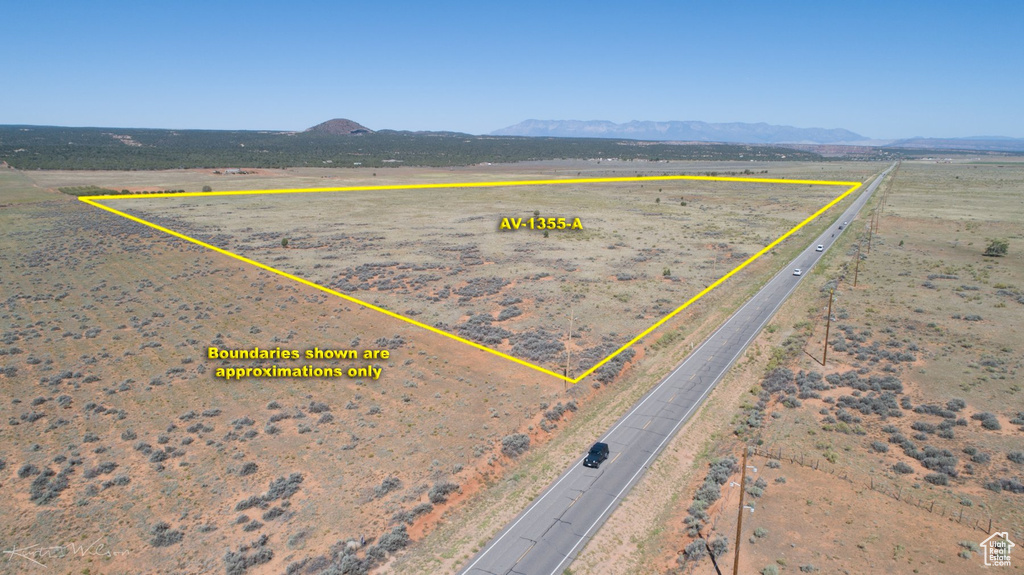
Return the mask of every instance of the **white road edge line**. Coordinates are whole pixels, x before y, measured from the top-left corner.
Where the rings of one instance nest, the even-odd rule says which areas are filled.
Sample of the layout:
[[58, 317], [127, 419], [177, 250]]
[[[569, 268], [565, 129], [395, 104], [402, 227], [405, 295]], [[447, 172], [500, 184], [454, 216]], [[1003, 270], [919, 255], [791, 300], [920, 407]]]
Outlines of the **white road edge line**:
[[[623, 492], [629, 489], [639, 474], [643, 472], [650, 462], [654, 458], [660, 453], [665, 443], [675, 436], [676, 431], [686, 421], [693, 410], [701, 405], [704, 398], [718, 383], [740, 355], [745, 351], [752, 340], [759, 334], [766, 323], [771, 319], [782, 304], [786, 302], [789, 296], [802, 281], [802, 278], [792, 285], [785, 295], [766, 317], [728, 363], [728, 367], [721, 371], [719, 375], [705, 391], [698, 400], [687, 412], [644, 463], [599, 516], [597, 520], [591, 525], [575, 545], [571, 548], [569, 552], [549, 575], [554, 575], [559, 572], [566, 560], [573, 556], [578, 546], [589, 538], [590, 532], [595, 526], [599, 524], [611, 508], [618, 503]], [[719, 331], [726, 326], [748, 305], [756, 299], [756, 295], [735, 313], [713, 334], [704, 343], [710, 342]], [[786, 269], [784, 268], [763, 287], [758, 293], [769, 286]], [[692, 354], [682, 364], [667, 377], [665, 382], [679, 369], [687, 363], [694, 354]], [[888, 170], [879, 177], [879, 181], [888, 171]], [[812, 267], [817, 261], [816, 259]]]

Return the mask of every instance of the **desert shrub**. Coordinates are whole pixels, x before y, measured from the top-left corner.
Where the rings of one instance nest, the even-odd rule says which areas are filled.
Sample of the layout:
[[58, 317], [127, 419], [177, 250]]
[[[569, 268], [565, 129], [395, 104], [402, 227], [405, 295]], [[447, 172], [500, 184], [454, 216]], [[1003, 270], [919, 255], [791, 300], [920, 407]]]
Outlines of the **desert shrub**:
[[101, 475], [110, 473], [119, 466], [116, 462], [109, 461], [100, 464], [95, 467], [88, 469], [83, 473], [84, 477], [90, 479]]
[[374, 488], [374, 495], [377, 499], [383, 497], [389, 493], [398, 489], [401, 487], [402, 483], [400, 479], [394, 476], [387, 476], [382, 482], [382, 483]]
[[755, 528], [753, 533], [755, 537], [759, 538], [763, 538], [767, 536], [768, 532], [765, 528], [761, 527]]
[[68, 488], [70, 483], [68, 479], [74, 468], [71, 466], [67, 466], [56, 474], [51, 469], [44, 469], [33, 481], [30, 487], [30, 500], [34, 502], [38, 505], [43, 505], [59, 497], [60, 493]]
[[873, 441], [871, 444], [871, 448], [875, 451], [881, 453], [889, 452], [889, 448], [887, 444], [879, 441]]
[[775, 460], [769, 460], [766, 464], [767, 467], [773, 469], [777, 469], [781, 467], [781, 465], [779, 461]]
[[719, 485], [724, 484], [732, 474], [738, 470], [736, 457], [728, 456], [719, 459], [710, 464], [710, 468], [708, 473], [707, 478], [712, 480]]
[[924, 480], [935, 485], [944, 486], [948, 484], [948, 479], [947, 475], [940, 473], [932, 473], [924, 476]]
[[259, 467], [257, 463], [253, 462], [247, 462], [243, 464], [239, 471], [239, 476], [247, 476], [253, 474], [257, 472]]
[[948, 450], [935, 448], [927, 445], [921, 453], [922, 455], [919, 459], [924, 467], [930, 470], [939, 472], [952, 477], [957, 477], [958, 474], [956, 468], [959, 460]]
[[263, 505], [263, 500], [260, 496], [254, 495], [248, 498], [237, 503], [235, 507], [235, 511], [244, 511], [244, 510]]
[[431, 487], [428, 493], [428, 498], [432, 504], [440, 504], [446, 502], [448, 498], [448, 495], [459, 490], [459, 485], [449, 481], [439, 481]]
[[954, 419], [957, 415], [952, 411], [933, 404], [922, 404], [913, 409], [915, 413], [927, 414], [939, 416], [948, 419]]
[[817, 569], [813, 564], [807, 564], [799, 567], [799, 571], [806, 573], [810, 573], [818, 571], [818, 567]]
[[908, 474], [913, 473], [914, 469], [909, 465], [902, 461], [897, 463], [893, 467], [894, 471], [900, 474]]
[[117, 486], [124, 486], [130, 484], [130, 478], [126, 475], [119, 475], [110, 480], [104, 481], [101, 485], [103, 489], [106, 489]]
[[382, 535], [375, 546], [389, 553], [394, 553], [408, 545], [410, 541], [405, 525], [399, 525], [390, 532]]
[[1016, 478], [1012, 478], [1010, 479], [1000, 479], [999, 482], [1001, 485], [1002, 489], [1010, 492], [1015, 494], [1019, 494], [1024, 493], [1024, 485]]
[[710, 541], [711, 552], [715, 558], [725, 554], [728, 550], [728, 537], [716, 537]]
[[137, 435], [132, 429], [128, 429], [121, 433], [121, 439], [127, 441], [131, 441], [137, 439]]
[[530, 439], [527, 434], [519, 433], [506, 435], [502, 440], [502, 453], [509, 457], [515, 457], [528, 450], [530, 443]]
[[286, 478], [282, 476], [272, 481], [267, 492], [262, 499], [267, 502], [279, 499], [287, 499], [299, 491], [299, 486], [304, 480], [302, 473], [292, 473]]
[[703, 539], [698, 539], [688, 544], [684, 549], [684, 554], [688, 560], [699, 560], [707, 556], [707, 542]]
[[518, 307], [513, 305], [509, 307], [502, 309], [498, 316], [497, 321], [505, 321], [522, 315], [522, 310]]
[[912, 429], [926, 433], [933, 433], [937, 430], [936, 425], [928, 422], [918, 421], [911, 424]]
[[957, 412], [961, 410], [966, 407], [966, 402], [962, 399], [955, 398], [947, 402], [946, 407], [951, 411]]
[[1005, 239], [996, 238], [990, 240], [983, 255], [991, 257], [1000, 257], [1005, 256], [1008, 252], [1008, 241]]
[[313, 401], [309, 404], [308, 411], [314, 414], [331, 411], [330, 407], [326, 403], [322, 402]]
[[763, 568], [760, 572], [761, 575], [779, 575], [779, 571], [777, 565], [771, 564]]
[[1007, 459], [1015, 463], [1024, 464], [1024, 452], [1020, 451], [1012, 451], [1007, 454]]
[[176, 530], [172, 530], [170, 525], [165, 522], [160, 522], [153, 526], [151, 531], [152, 538], [149, 543], [155, 547], [165, 547], [179, 543], [183, 537], [183, 532]]
[[40, 470], [34, 465], [25, 463], [22, 467], [20, 467], [17, 474], [19, 478], [26, 478], [32, 475], [40, 474]]
[[401, 510], [396, 512], [392, 515], [392, 523], [399, 523], [412, 524], [415, 518], [411, 511], [405, 510]]
[[976, 413], [971, 416], [972, 419], [981, 421], [981, 425], [986, 429], [993, 430], [1000, 430], [1001, 426], [996, 415], [989, 412], [979, 412], [981, 413]]
[[[269, 538], [264, 534], [256, 541], [242, 546], [236, 551], [226, 551], [224, 559], [226, 575], [241, 575], [251, 567], [267, 563], [271, 561], [274, 556], [273, 550], [266, 546]], [[338, 573], [354, 573], [350, 571], [341, 571]]]

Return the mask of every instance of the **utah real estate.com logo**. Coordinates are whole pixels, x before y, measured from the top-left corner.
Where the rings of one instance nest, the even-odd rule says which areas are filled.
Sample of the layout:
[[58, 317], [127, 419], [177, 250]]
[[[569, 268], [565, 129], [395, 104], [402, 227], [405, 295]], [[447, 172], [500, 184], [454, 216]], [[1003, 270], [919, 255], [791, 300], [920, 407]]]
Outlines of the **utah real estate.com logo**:
[[984, 550], [984, 566], [1010, 566], [1011, 562], [1011, 551], [1015, 544], [1008, 538], [1008, 532], [995, 532], [979, 544]]

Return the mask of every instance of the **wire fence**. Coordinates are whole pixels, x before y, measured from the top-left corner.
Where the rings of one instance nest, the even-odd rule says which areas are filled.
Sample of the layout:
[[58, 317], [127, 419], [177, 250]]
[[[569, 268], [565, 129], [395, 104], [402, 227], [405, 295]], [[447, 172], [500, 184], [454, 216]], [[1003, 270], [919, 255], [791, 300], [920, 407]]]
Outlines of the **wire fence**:
[[977, 529], [988, 534], [992, 534], [993, 518], [983, 514], [966, 512], [967, 508], [958, 504], [958, 509], [946, 504], [938, 503], [933, 499], [926, 499], [918, 494], [915, 498], [913, 493], [905, 492], [904, 486], [885, 478], [868, 474], [867, 479], [851, 477], [848, 471], [839, 469], [821, 457], [808, 457], [805, 453], [795, 450], [785, 451], [783, 447], [773, 448], [766, 448], [762, 446], [751, 446], [750, 454], [780, 461], [785, 461], [832, 475], [838, 479], [857, 485], [863, 485], [874, 491], [890, 497], [897, 501], [911, 505], [942, 517], [948, 517], [960, 524]]

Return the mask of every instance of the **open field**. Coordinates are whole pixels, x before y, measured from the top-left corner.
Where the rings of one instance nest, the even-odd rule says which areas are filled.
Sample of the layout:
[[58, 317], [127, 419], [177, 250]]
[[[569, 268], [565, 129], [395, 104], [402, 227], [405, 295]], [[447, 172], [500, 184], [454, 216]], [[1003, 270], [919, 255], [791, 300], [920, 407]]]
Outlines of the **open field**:
[[[1024, 261], [1019, 244], [1024, 223], [1024, 209], [1019, 192], [1024, 181], [1024, 165], [1009, 161], [991, 164], [903, 162], [888, 188], [884, 183], [869, 207], [881, 206], [878, 228], [868, 253], [869, 212], [851, 225], [855, 234], [842, 239], [800, 287], [731, 376], [722, 383], [693, 427], [703, 427], [704, 435], [677, 438], [669, 449], [699, 452], [695, 469], [690, 458], [663, 458], [620, 510], [637, 521], [610, 523], [582, 554], [573, 572], [647, 572], [638, 566], [657, 562], [665, 572], [702, 573], [712, 569], [707, 558], [694, 559], [685, 552], [696, 538], [687, 525], [698, 525], [707, 539], [728, 538], [728, 552], [718, 560], [724, 571], [732, 567], [738, 504], [739, 467], [734, 467], [717, 500], [698, 494], [710, 461], [743, 450], [735, 435], [758, 446], [759, 455], [751, 456], [746, 499], [757, 511], [744, 513], [740, 571], [816, 572], [973, 573], [984, 569], [976, 546], [992, 531], [1007, 531], [1014, 542], [1024, 537], [1023, 465], [1024, 401], [1021, 385]], [[836, 288], [827, 368], [820, 366], [829, 288]], [[1010, 248], [1006, 257], [983, 257], [990, 238], [1007, 238]], [[858, 244], [862, 248], [856, 288], [852, 286]], [[609, 557], [624, 567], [608, 571]], [[720, 416], [722, 410], [735, 413], [731, 421]], [[683, 484], [665, 479], [689, 477]]]
[[[487, 529], [461, 510], [478, 509], [509, 471], [542, 477], [562, 467], [586, 439], [660, 371], [683, 355], [691, 337], [705, 332], [798, 245], [791, 241], [753, 269], [747, 281], [730, 284], [664, 328], [679, 335], [670, 345], [643, 344], [618, 384], [595, 390], [587, 385], [564, 391], [561, 383], [523, 368], [94, 209], [44, 187], [88, 185], [145, 189], [199, 187], [215, 176], [201, 174], [189, 182], [159, 173], [114, 173], [20, 173], [4, 169], [0, 201], [2, 290], [0, 375], [8, 398], [0, 406], [0, 421], [5, 422], [0, 447], [0, 488], [9, 502], [0, 513], [2, 544], [54, 546], [100, 540], [112, 551], [129, 551], [128, 556], [51, 559], [61, 571], [194, 573], [203, 571], [280, 572], [297, 561], [305, 572], [318, 572], [347, 556], [364, 562], [370, 552], [381, 558], [406, 543], [399, 524], [417, 541], [456, 521], [472, 529]], [[393, 351], [379, 379], [266, 379], [227, 383], [211, 376], [221, 362], [204, 357], [208, 345], [230, 348], [385, 348]], [[810, 164], [807, 178], [865, 179], [878, 165]], [[524, 433], [532, 439], [525, 466], [502, 453], [503, 437]], [[509, 174], [575, 175], [588, 165], [510, 167]], [[394, 170], [407, 182], [452, 175], [449, 171]], [[799, 175], [796, 166], [766, 166], [770, 176]], [[455, 560], [473, 544], [440, 552]], [[346, 556], [348, 539], [368, 538]], [[500, 170], [477, 168], [490, 180]], [[528, 467], [535, 457], [548, 462], [541, 468]], [[567, 424], [577, 431], [558, 440]], [[410, 559], [425, 549], [416, 542]]]
[[[203, 241], [560, 373], [570, 357], [569, 376], [585, 371], [842, 192], [846, 187], [699, 181], [649, 181], [486, 188], [452, 188], [213, 197], [104, 200], [104, 204]], [[614, 379], [624, 356], [595, 374], [599, 382]], [[541, 230], [528, 227], [545, 224], [547, 217], [561, 218], [567, 229]]]

